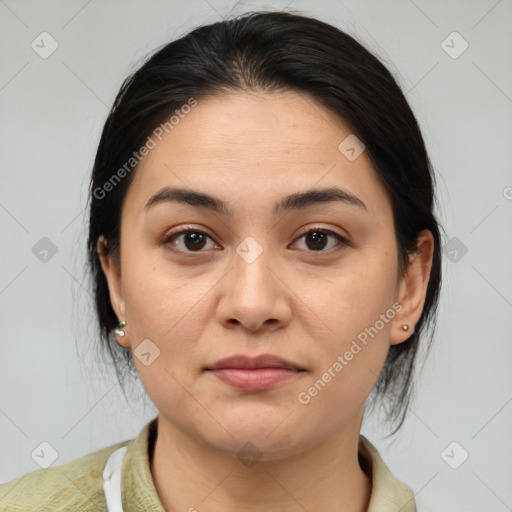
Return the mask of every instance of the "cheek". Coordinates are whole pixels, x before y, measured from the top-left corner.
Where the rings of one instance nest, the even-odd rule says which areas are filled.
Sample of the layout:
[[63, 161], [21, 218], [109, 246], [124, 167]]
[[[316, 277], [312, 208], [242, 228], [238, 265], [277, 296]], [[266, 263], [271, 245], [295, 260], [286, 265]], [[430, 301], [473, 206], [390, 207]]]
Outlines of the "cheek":
[[197, 342], [211, 316], [211, 308], [208, 304], [209, 293], [220, 279], [221, 274], [203, 271], [200, 275], [192, 276], [189, 270], [181, 268], [165, 259], [157, 250], [139, 250], [128, 253], [123, 263], [123, 290], [126, 307], [126, 316], [130, 325], [130, 341], [134, 350], [142, 340], [149, 339], [157, 346], [161, 354], [159, 361], [169, 368], [191, 368], [190, 361], [194, 359]]
[[[198, 341], [209, 317], [206, 307], [207, 302], [204, 298], [209, 288], [215, 284], [215, 280], [208, 278], [191, 280], [165, 271], [167, 267], [163, 265], [142, 265], [142, 258], [126, 264], [125, 281], [126, 312], [131, 328], [129, 333], [133, 354], [133, 359], [141, 382], [145, 390], [160, 411], [172, 406], [173, 410], [184, 410], [190, 400], [190, 396], [184, 391], [196, 375], [198, 360]], [[149, 353], [152, 360], [147, 365], [144, 357], [137, 357], [142, 351]], [[157, 354], [153, 361], [153, 353]]]
[[201, 300], [207, 291], [208, 279], [199, 282], [178, 280], [152, 271], [140, 279], [127, 280], [126, 289], [126, 306], [127, 316], [136, 330], [138, 338], [143, 337], [149, 337], [157, 344], [163, 346], [168, 350], [175, 346], [190, 346], [189, 342], [195, 340], [201, 324], [198, 320], [205, 303]]
[[315, 347], [316, 364], [309, 379], [303, 383], [296, 398], [310, 418], [314, 417], [323, 418], [321, 427], [324, 432], [333, 432], [338, 430], [340, 424], [357, 415], [362, 409], [382, 370], [388, 352], [391, 323], [395, 310], [380, 296], [375, 295], [371, 297], [364, 293], [362, 288], [358, 288], [359, 292], [353, 292], [345, 296], [347, 300], [330, 307], [326, 320], [333, 328], [336, 335], [317, 340]]
[[171, 265], [165, 265], [159, 249], [146, 247], [143, 243], [139, 243], [128, 233], [124, 241], [122, 259], [122, 271], [123, 293], [126, 304], [126, 311], [132, 325], [146, 329], [153, 334], [160, 331], [160, 325], [168, 325], [174, 319], [178, 321], [180, 313], [186, 308], [187, 287], [185, 280], [178, 275], [173, 274]]
[[317, 335], [310, 331], [310, 335], [318, 340], [316, 344], [318, 365], [315, 369], [315, 377], [329, 382], [329, 387], [340, 397], [348, 398], [344, 390], [358, 390], [354, 397], [356, 399], [370, 392], [383, 366], [389, 347], [390, 334], [396, 310], [393, 306], [395, 293], [396, 277], [393, 257], [382, 258], [383, 255], [361, 259], [361, 264], [352, 266], [351, 271], [343, 273], [330, 287], [326, 287], [311, 297], [311, 309], [317, 312], [321, 321], [315, 320], [322, 330]]
[[380, 258], [361, 258], [360, 262], [344, 269], [340, 272], [331, 285], [325, 287], [313, 297], [317, 304], [316, 309], [321, 312], [321, 317], [330, 328], [331, 334], [330, 339], [334, 331], [337, 338], [340, 334], [342, 339], [355, 337], [359, 332], [372, 325], [393, 305], [396, 288], [396, 276], [392, 260], [384, 261]]

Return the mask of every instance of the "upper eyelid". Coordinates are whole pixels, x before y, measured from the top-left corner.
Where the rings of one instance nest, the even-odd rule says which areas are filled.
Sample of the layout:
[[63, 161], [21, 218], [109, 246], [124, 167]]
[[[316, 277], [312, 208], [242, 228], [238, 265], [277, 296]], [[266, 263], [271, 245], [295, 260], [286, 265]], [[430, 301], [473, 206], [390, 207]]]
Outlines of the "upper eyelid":
[[301, 231], [298, 236], [300, 237], [310, 232], [311, 231], [317, 230], [326, 232], [333, 235], [337, 236], [340, 238], [345, 240], [347, 237], [337, 232], [330, 228], [321, 226], [322, 225], [314, 225], [312, 226], [308, 226], [302, 230]]

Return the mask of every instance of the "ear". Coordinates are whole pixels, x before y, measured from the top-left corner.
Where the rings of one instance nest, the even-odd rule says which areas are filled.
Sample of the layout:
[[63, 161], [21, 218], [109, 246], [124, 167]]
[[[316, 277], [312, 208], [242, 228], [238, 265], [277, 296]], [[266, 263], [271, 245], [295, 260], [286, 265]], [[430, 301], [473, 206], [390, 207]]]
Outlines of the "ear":
[[[98, 238], [97, 249], [102, 269], [107, 281], [109, 292], [111, 305], [119, 320], [125, 320], [125, 305], [122, 292], [120, 266], [114, 256], [108, 252], [107, 242], [103, 235]], [[130, 346], [127, 339], [127, 335], [121, 338], [118, 338], [118, 343], [126, 348]]]
[[[395, 345], [406, 341], [413, 334], [415, 325], [420, 319], [425, 301], [432, 263], [434, 248], [434, 240], [432, 234], [429, 230], [423, 230], [419, 235], [417, 241], [417, 251], [409, 257], [409, 263], [405, 275], [400, 279], [397, 301], [402, 307], [393, 320], [393, 326], [391, 336], [390, 344]], [[406, 332], [401, 327], [405, 324], [409, 324], [409, 328]]]

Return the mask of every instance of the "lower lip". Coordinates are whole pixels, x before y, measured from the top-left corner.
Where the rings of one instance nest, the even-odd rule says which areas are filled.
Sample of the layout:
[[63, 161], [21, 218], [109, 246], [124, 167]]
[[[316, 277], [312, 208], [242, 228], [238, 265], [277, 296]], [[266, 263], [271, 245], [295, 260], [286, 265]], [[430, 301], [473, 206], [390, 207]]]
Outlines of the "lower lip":
[[210, 370], [210, 372], [223, 382], [238, 389], [246, 391], [257, 391], [269, 389], [296, 376], [300, 372], [283, 368], [265, 368], [249, 369], [229, 368], [227, 369]]

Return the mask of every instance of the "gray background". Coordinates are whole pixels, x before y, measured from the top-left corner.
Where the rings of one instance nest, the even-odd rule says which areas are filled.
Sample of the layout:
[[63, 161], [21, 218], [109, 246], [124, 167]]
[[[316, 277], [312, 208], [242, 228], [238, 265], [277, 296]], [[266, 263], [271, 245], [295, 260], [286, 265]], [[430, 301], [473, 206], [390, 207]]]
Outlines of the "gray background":
[[[1, 67], [0, 72], [0, 184], [0, 479], [2, 483], [39, 467], [30, 455], [45, 440], [58, 452], [56, 465], [116, 442], [134, 437], [156, 412], [150, 402], [124, 398], [108, 365], [98, 366], [91, 297], [85, 271], [86, 201], [89, 175], [101, 129], [109, 107], [125, 76], [154, 48], [187, 32], [192, 27], [255, 8], [265, 8], [266, 3], [216, 0], [162, 1], [24, 1], [0, 0]], [[366, 418], [362, 431], [378, 448], [392, 472], [413, 488], [421, 511], [512, 511], [512, 437], [510, 431], [512, 420], [512, 314], [512, 223], [512, 67], [511, 0], [453, 1], [273, 1], [273, 6], [309, 13], [348, 31], [383, 59], [397, 77], [421, 125], [438, 178], [439, 218], [446, 230], [444, 284], [436, 341], [417, 386], [416, 400], [410, 407], [406, 424], [393, 442], [386, 440], [377, 416]], [[45, 59], [30, 47], [33, 40], [48, 51], [52, 44], [45, 31], [59, 44], [57, 50]], [[49, 245], [46, 236], [58, 252], [40, 252]], [[142, 393], [140, 385], [133, 388], [134, 395]], [[462, 464], [464, 450], [470, 455]]]

